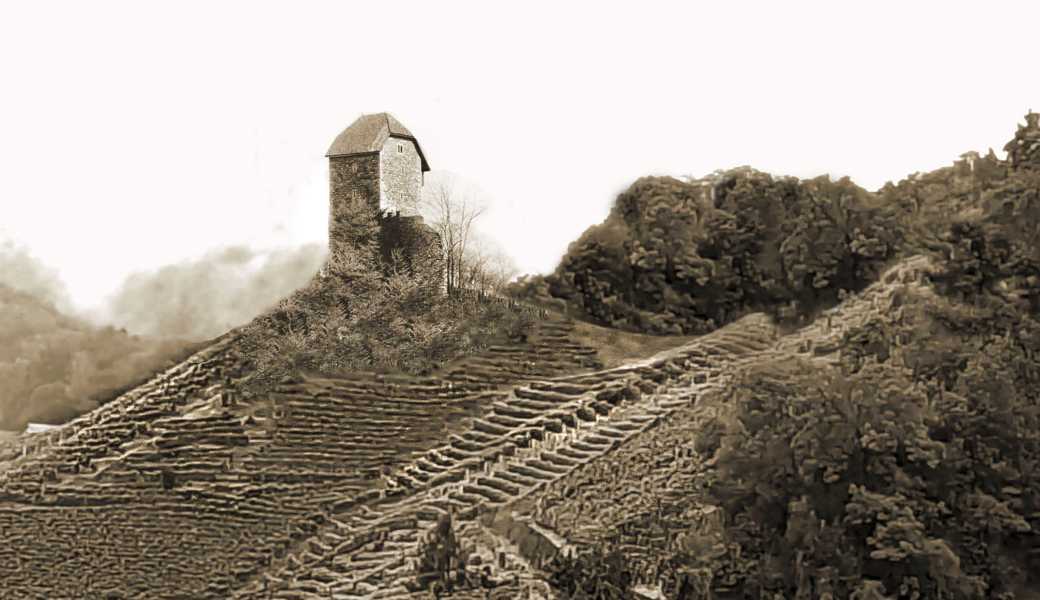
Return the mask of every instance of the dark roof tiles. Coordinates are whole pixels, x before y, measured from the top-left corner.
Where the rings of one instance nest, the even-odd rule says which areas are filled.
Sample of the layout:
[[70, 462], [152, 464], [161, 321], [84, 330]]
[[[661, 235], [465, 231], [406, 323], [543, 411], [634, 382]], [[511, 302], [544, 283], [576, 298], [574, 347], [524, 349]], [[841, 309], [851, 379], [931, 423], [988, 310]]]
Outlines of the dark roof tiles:
[[379, 152], [389, 137], [406, 139], [415, 143], [421, 162], [422, 171], [429, 171], [430, 167], [417, 140], [408, 129], [389, 113], [375, 113], [377, 114], [362, 115], [338, 135], [327, 152], [326, 157], [345, 156]]

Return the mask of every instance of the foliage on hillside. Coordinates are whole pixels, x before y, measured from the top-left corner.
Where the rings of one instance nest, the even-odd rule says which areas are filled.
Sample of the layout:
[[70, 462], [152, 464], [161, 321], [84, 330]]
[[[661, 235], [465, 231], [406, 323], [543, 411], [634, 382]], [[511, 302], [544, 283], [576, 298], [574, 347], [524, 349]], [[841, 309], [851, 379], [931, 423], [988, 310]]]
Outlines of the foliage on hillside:
[[590, 228], [571, 246], [552, 275], [521, 278], [510, 290], [520, 297], [564, 304], [569, 311], [598, 323], [650, 333], [704, 333], [748, 311], [762, 310], [781, 317], [808, 315], [873, 281], [882, 266], [898, 258], [927, 252], [939, 255], [953, 266], [943, 279], [944, 289], [963, 294], [998, 284], [1016, 289], [1021, 301], [1035, 303], [1036, 275], [1037, 221], [1036, 193], [1040, 167], [1040, 127], [1034, 114], [1009, 143], [1015, 157], [1011, 162], [1000, 161], [992, 151], [984, 156], [968, 152], [952, 166], [910, 176], [870, 194], [845, 178], [834, 182], [825, 177], [808, 180], [771, 176], [745, 167], [685, 181], [660, 176], [640, 179], [618, 197], [606, 221]]
[[530, 324], [530, 317], [498, 303], [483, 303], [472, 297], [444, 296], [439, 273], [428, 265], [439, 258], [433, 246], [426, 254], [409, 257], [390, 256], [386, 261], [380, 254], [381, 214], [362, 205], [344, 213], [354, 220], [351, 226], [353, 252], [346, 253], [310, 283], [243, 328], [240, 348], [255, 361], [256, 370], [249, 385], [259, 390], [282, 378], [304, 372], [330, 375], [356, 371], [377, 370], [425, 375], [451, 360], [513, 337], [522, 336]]
[[438, 516], [437, 525], [422, 539], [419, 562], [417, 568], [419, 574], [418, 581], [421, 588], [433, 590], [437, 595], [444, 591], [450, 592], [454, 589], [459, 570], [464, 563], [464, 557], [455, 532], [452, 516], [449, 512]]
[[945, 238], [946, 269], [936, 279], [944, 291], [966, 300], [982, 295], [999, 295], [1028, 311], [1035, 313], [1040, 306], [1040, 230], [1040, 171], [1020, 171], [1014, 173], [1000, 186], [986, 192], [981, 199], [981, 218], [961, 219], [952, 224]]
[[856, 290], [873, 280], [884, 263], [895, 254], [899, 242], [889, 214], [879, 208], [872, 196], [848, 180], [776, 178], [744, 167], [699, 180], [683, 181], [661, 176], [640, 179], [619, 196], [605, 223], [588, 229], [569, 249], [555, 272], [545, 278], [526, 278], [512, 290], [521, 297], [561, 297], [595, 322], [652, 333], [705, 333], [754, 309], [778, 312], [782, 307], [809, 314], [819, 306], [836, 302], [843, 290]]
[[1040, 377], [1040, 323], [998, 300], [973, 308], [939, 298], [914, 298], [902, 322], [875, 320], [848, 334], [840, 366], [822, 367], [794, 357], [745, 372], [720, 402], [728, 409], [719, 422], [725, 428], [717, 447], [710, 497], [726, 511], [731, 539], [753, 563], [744, 573], [756, 586], [799, 597], [868, 598], [1030, 598], [1024, 590], [1037, 588], [1040, 543]]
[[[879, 256], [929, 252], [935, 261], [934, 294], [903, 289], [894, 296], [892, 309], [846, 332], [836, 363], [787, 356], [747, 369], [721, 395], [705, 399], [721, 409], [696, 445], [710, 465], [692, 496], [722, 508], [724, 540], [696, 553], [677, 552], [658, 565], [669, 590], [676, 598], [704, 598], [705, 588], [740, 590], [749, 598], [911, 599], [1040, 598], [1040, 279], [1040, 127], [1016, 132], [1025, 149], [1010, 168], [991, 155], [885, 186], [875, 197], [887, 205], [884, 211], [857, 213], [894, 229]], [[607, 263], [626, 264], [618, 248], [640, 239], [639, 227], [619, 227], [613, 215], [603, 227], [590, 231], [551, 278], [524, 282], [528, 293], [558, 292], [560, 274], [570, 269], [610, 292], [621, 287]], [[796, 271], [810, 255], [780, 252], [784, 272]], [[746, 248], [739, 227], [725, 230], [733, 248]], [[606, 259], [597, 264], [585, 251], [594, 241]], [[825, 247], [832, 238], [819, 228], [808, 238]], [[620, 243], [602, 243], [605, 226], [612, 225]], [[846, 268], [849, 264], [816, 255], [809, 259]], [[761, 246], [773, 245], [772, 230], [766, 227]], [[703, 257], [702, 237], [688, 238]], [[845, 273], [844, 285], [868, 276]], [[830, 280], [824, 267], [805, 268]], [[797, 257], [784, 266], [783, 256]]]
[[991, 150], [985, 157], [959, 161], [952, 166], [940, 168], [930, 172], [913, 174], [895, 184], [888, 182], [876, 194], [881, 204], [894, 212], [903, 235], [903, 253], [911, 255], [934, 250], [936, 242], [942, 238], [956, 220], [976, 218], [980, 215], [980, 199], [984, 193], [1002, 184], [1006, 178], [1006, 168]]
[[[998, 296], [979, 296], [972, 305], [941, 296], [904, 290], [894, 297], [896, 307], [846, 332], [836, 364], [787, 355], [746, 368], [725, 390], [699, 399], [709, 421], [695, 447], [708, 461], [686, 497], [642, 517], [639, 531], [650, 531], [671, 513], [708, 502], [723, 510], [722, 529], [690, 529], [688, 538], [656, 566], [670, 597], [688, 600], [710, 597], [708, 590], [739, 590], [744, 598], [913, 599], [1040, 598], [1040, 350], [1040, 322]], [[593, 582], [608, 557], [627, 550], [611, 542], [567, 565], [574, 581]]]
[[625, 558], [623, 553], [615, 549], [608, 550], [601, 547], [596, 547], [587, 552], [571, 555], [556, 554], [546, 567], [550, 575], [547, 581], [565, 598], [585, 598], [591, 600], [624, 600], [632, 597], [632, 588], [635, 582], [635, 576]]

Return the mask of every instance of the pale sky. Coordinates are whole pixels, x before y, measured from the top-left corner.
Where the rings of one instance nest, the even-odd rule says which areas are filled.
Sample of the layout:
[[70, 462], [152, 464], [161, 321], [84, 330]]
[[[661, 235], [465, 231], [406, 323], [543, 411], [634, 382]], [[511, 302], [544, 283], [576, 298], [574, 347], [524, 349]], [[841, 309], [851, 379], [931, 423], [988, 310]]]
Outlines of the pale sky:
[[129, 273], [195, 257], [222, 246], [282, 247], [326, 240], [327, 194], [325, 151], [335, 136], [362, 113], [390, 111], [417, 136], [433, 169], [456, 172], [486, 191], [493, 204], [482, 225], [529, 272], [548, 272], [582, 230], [603, 220], [615, 195], [643, 174], [695, 175], [746, 164], [768, 172], [798, 176], [849, 175], [866, 189], [949, 164], [963, 151], [1001, 149], [1029, 107], [1040, 111], [1037, 36], [1040, 31], [1040, 2], [1020, 2], [846, 2], [580, 3], [404, 2], [35, 2], [0, 5], [0, 234], [25, 245], [60, 273], [79, 307], [97, 306]]

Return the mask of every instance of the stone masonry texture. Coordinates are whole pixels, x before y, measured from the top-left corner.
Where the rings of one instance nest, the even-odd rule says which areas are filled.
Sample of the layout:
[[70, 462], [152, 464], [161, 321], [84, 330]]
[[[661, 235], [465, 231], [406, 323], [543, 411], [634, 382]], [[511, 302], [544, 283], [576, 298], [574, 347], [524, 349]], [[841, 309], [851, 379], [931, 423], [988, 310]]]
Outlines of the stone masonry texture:
[[333, 157], [329, 159], [330, 192], [329, 209], [329, 262], [334, 263], [347, 251], [344, 246], [351, 237], [351, 230], [354, 213], [363, 206], [378, 207], [380, 197], [379, 186], [380, 154], [373, 154], [342, 157]]
[[421, 161], [414, 142], [405, 138], [390, 137], [384, 144], [380, 154], [381, 169], [380, 176], [380, 208], [394, 212], [400, 211], [402, 215], [415, 215], [422, 185]]

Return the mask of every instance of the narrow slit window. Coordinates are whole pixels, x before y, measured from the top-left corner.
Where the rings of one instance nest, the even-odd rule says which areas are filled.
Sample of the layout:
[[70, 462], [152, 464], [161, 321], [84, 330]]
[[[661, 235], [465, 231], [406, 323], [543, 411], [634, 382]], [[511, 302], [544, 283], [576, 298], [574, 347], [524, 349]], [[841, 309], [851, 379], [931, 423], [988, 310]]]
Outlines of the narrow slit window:
[[397, 145], [398, 151], [399, 153], [403, 153], [403, 144], [399, 144]]

